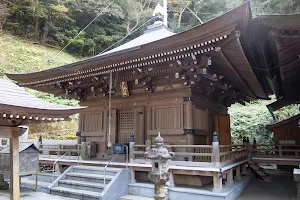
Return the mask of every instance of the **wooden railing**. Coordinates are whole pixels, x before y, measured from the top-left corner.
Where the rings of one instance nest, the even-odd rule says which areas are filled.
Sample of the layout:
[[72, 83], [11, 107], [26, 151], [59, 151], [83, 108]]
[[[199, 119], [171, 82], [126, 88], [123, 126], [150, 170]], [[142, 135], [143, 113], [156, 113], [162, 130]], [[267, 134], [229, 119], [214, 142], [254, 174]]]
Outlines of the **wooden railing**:
[[[217, 167], [221, 167], [243, 159], [247, 159], [247, 150], [245, 146], [241, 145], [219, 145], [218, 143], [211, 145], [165, 145], [166, 148], [175, 153], [175, 156], [170, 163], [174, 165], [193, 166]], [[130, 149], [130, 158], [131, 162], [142, 163], [147, 162], [144, 156], [145, 152], [153, 147], [153, 145], [149, 146], [145, 145], [133, 145]]]
[[251, 151], [253, 157], [263, 157], [270, 158], [274, 157], [279, 158], [300, 158], [300, 145], [252, 145]]
[[77, 153], [81, 151], [81, 146], [75, 145], [47, 145], [41, 144], [39, 149], [42, 153], [44, 155], [59, 155], [57, 156], [64, 155], [66, 152], [67, 154], [67, 156], [76, 156], [79, 154]]
[[247, 146], [241, 145], [219, 145], [220, 149], [220, 163], [221, 161], [222, 165], [226, 165], [228, 163], [246, 158], [248, 155], [248, 151]]

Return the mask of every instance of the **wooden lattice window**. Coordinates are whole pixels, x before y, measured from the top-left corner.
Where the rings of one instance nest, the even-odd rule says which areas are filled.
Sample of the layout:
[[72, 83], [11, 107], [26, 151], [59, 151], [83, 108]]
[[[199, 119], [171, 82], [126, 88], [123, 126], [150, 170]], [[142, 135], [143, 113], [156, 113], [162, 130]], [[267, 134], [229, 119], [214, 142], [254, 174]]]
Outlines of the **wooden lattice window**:
[[130, 134], [133, 134], [134, 132], [134, 111], [127, 110], [125, 111], [119, 111], [118, 114], [118, 142], [121, 143], [129, 143], [130, 141]]

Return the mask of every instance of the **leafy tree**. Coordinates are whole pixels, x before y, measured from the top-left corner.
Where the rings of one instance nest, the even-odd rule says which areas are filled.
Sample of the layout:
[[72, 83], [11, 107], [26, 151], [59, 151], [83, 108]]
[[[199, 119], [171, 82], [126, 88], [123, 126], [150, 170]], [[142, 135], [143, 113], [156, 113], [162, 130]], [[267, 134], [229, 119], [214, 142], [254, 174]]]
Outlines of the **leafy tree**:
[[266, 106], [268, 104], [275, 100], [274, 98], [272, 101], [259, 100], [248, 103], [244, 106], [237, 104], [232, 105], [229, 109], [229, 113], [231, 118], [231, 130], [232, 142], [235, 144], [241, 144], [243, 136], [249, 137], [252, 143], [254, 137], [259, 144], [268, 144], [273, 143], [273, 133], [267, 130], [266, 126], [288, 118], [296, 115], [298, 111], [298, 106], [294, 105], [287, 106], [275, 112], [276, 119], [273, 119]]

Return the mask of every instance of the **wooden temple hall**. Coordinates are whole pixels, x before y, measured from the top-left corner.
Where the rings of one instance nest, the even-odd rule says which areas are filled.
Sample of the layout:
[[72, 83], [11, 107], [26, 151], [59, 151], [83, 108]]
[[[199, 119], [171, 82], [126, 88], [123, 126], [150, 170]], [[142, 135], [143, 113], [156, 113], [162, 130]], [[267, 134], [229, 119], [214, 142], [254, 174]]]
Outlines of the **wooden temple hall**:
[[[96, 160], [108, 160], [114, 156], [116, 146], [134, 142], [130, 149], [131, 180], [145, 180], [143, 173], [151, 171], [151, 166], [143, 156], [144, 152], [154, 143], [159, 131], [164, 141], [175, 153], [175, 157], [170, 164], [171, 171], [174, 176], [174, 184], [191, 184], [183, 181], [193, 179], [194, 184], [200, 185], [208, 182], [203, 177], [213, 177], [215, 191], [222, 189], [222, 179], [232, 182], [234, 177], [240, 177], [241, 171], [245, 173], [245, 164], [248, 160], [246, 147], [231, 144], [230, 127], [230, 118], [226, 108], [235, 103], [243, 104], [248, 101], [258, 99], [269, 99], [269, 95], [276, 94], [277, 101], [268, 106], [272, 112], [286, 105], [299, 102], [300, 60], [300, 38], [299, 29], [300, 15], [278, 16], [260, 16], [253, 18], [249, 1], [240, 6], [208, 22], [186, 31], [176, 34], [172, 32], [160, 21], [156, 21], [145, 30], [144, 34], [122, 45], [104, 53], [82, 61], [43, 71], [23, 74], [7, 74], [7, 77], [17, 82], [19, 86], [79, 100], [80, 106], [87, 107], [80, 114], [78, 135], [80, 142], [92, 142], [96, 147]], [[217, 140], [213, 141], [213, 132], [217, 132]], [[75, 162], [65, 160], [65, 164], [71, 165]], [[54, 163], [52, 159], [44, 160], [45, 162]], [[181, 179], [186, 176], [190, 178]]]

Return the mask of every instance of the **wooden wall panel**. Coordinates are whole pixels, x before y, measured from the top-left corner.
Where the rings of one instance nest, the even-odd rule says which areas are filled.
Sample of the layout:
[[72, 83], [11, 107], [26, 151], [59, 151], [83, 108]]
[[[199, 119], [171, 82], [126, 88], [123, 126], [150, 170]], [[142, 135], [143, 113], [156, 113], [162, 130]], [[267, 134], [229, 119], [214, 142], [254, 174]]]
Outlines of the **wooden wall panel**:
[[99, 113], [87, 114], [83, 114], [82, 119], [83, 120], [82, 125], [82, 131], [85, 132], [98, 132], [103, 130], [103, 112], [97, 112]]
[[231, 140], [230, 123], [230, 117], [227, 113], [226, 115], [216, 115], [215, 118], [215, 122], [216, 130], [218, 134], [219, 139], [219, 143], [222, 145], [231, 145]]
[[204, 130], [208, 132], [209, 130], [209, 121], [208, 110], [204, 110], [196, 108], [194, 110], [194, 129]]
[[183, 124], [183, 117], [182, 106], [168, 106], [164, 107], [155, 107], [153, 108], [152, 117], [152, 126], [154, 130], [161, 129], [175, 129], [182, 128]]
[[289, 126], [284, 126], [275, 128], [274, 132], [275, 134], [275, 144], [279, 144], [279, 141], [282, 140], [295, 140], [296, 144], [299, 145], [300, 145], [300, 127], [299, 129], [296, 123], [295, 125]]

